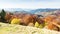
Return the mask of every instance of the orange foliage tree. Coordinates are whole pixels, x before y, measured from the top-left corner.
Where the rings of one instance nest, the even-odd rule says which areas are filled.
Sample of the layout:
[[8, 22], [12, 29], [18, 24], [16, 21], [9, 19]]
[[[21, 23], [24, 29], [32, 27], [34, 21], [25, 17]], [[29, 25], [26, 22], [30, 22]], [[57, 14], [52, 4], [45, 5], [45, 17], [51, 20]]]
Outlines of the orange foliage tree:
[[5, 21], [6, 19], [8, 23], [9, 21], [10, 20], [12, 16], [11, 13], [7, 12], [9, 13], [6, 13], [5, 17]]

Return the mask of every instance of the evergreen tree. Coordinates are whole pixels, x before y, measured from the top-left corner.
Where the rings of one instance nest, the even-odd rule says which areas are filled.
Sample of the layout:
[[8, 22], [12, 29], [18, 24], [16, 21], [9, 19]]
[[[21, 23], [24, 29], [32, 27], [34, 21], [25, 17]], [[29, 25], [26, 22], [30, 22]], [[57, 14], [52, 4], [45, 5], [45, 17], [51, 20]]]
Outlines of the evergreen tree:
[[3, 23], [5, 21], [5, 17], [6, 13], [3, 8], [0, 14], [2, 21]]
[[6, 13], [3, 8], [0, 14], [2, 19], [4, 19]]

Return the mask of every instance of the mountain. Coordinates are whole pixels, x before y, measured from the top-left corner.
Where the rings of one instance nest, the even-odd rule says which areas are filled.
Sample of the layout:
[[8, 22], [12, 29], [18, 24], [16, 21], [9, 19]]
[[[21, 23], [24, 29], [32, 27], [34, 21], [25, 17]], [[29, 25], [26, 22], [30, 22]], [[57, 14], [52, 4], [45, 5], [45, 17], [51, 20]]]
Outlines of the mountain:
[[60, 9], [36, 9], [34, 10], [29, 10], [28, 12], [32, 13], [33, 14], [41, 12], [49, 12], [58, 10]]
[[14, 11], [12, 12], [17, 11], [25, 11], [23, 9], [17, 8], [6, 8], [3, 10], [8, 11], [12, 11], [10, 12]]
[[40, 15], [51, 14], [58, 11], [56, 10], [59, 10], [60, 12], [60, 9], [53, 9], [49, 8], [43, 9], [27, 9], [15, 8], [6, 8], [3, 10], [8, 11], [15, 13], [24, 13], [35, 14]]
[[45, 9], [42, 11], [38, 11], [33, 14], [35, 14], [45, 16], [53, 14], [58, 13], [60, 12], [60, 9]]

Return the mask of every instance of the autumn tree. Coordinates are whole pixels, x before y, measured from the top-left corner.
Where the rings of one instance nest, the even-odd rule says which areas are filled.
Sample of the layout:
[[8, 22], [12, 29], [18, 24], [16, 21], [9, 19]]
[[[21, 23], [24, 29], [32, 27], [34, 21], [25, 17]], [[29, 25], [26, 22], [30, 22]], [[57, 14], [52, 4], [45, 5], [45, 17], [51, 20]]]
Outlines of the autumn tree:
[[5, 18], [6, 22], [10, 22], [10, 20], [12, 16], [13, 15], [9, 12], [6, 12]]

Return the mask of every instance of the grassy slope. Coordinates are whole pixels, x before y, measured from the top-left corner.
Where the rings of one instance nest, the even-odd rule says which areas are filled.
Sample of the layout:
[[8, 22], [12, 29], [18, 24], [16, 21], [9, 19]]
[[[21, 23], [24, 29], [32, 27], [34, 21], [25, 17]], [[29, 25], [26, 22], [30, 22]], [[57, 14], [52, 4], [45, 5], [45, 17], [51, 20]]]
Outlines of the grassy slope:
[[20, 25], [16, 25], [10, 24], [0, 23], [0, 34], [60, 34], [60, 32], [47, 30], [48, 29], [41, 29], [33, 27], [25, 26]]

